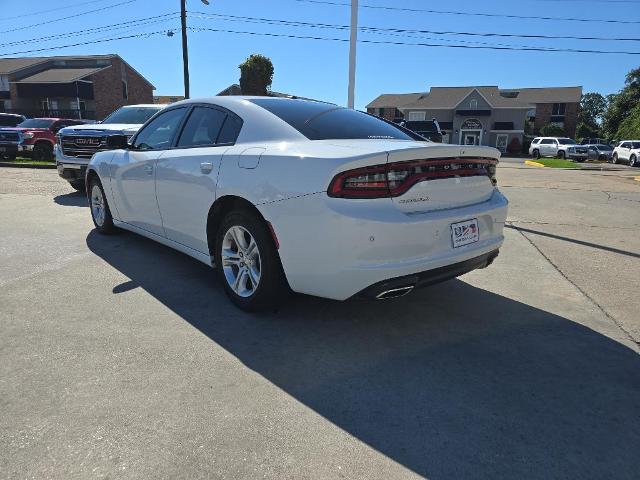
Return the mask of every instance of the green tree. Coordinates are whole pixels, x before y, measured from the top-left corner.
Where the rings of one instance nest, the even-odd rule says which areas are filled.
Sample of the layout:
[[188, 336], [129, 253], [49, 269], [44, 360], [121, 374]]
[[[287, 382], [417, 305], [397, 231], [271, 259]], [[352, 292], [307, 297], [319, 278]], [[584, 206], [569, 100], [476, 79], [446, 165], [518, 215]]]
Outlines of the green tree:
[[609, 96], [609, 105], [603, 116], [603, 124], [605, 133], [608, 137], [617, 139], [621, 138], [619, 135], [618, 130], [622, 123], [631, 113], [640, 101], [640, 67], [629, 72], [626, 76], [625, 85], [619, 93]]
[[603, 136], [601, 125], [601, 118], [607, 108], [607, 101], [600, 93], [591, 92], [583, 95], [581, 99], [579, 112], [577, 122], [576, 136], [579, 138], [598, 138]]
[[635, 139], [640, 138], [640, 102], [633, 109], [630, 113], [620, 124], [617, 131], [616, 137], [619, 139]]
[[274, 68], [272, 62], [268, 57], [258, 54], [251, 54], [239, 67], [241, 71], [240, 84], [241, 90], [243, 95], [249, 95], [266, 96], [271, 85], [274, 72]]
[[565, 132], [563, 128], [557, 125], [553, 124], [548, 124], [541, 127], [540, 132], [541, 136], [556, 137], [565, 135]]

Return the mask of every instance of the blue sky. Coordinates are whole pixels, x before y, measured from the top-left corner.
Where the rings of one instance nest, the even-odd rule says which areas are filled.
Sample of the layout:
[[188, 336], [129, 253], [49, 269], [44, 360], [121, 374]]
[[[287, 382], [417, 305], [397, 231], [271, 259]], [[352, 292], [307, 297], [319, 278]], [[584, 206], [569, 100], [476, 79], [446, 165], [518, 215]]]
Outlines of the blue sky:
[[[496, 85], [507, 88], [522, 87], [583, 85], [585, 92], [614, 93], [622, 87], [625, 73], [640, 65], [640, 56], [481, 50], [371, 44], [358, 44], [356, 107], [362, 108], [380, 93], [425, 91], [431, 86]], [[0, 31], [18, 30], [0, 34], [0, 56], [15, 52], [149, 32], [176, 30], [175, 36], [156, 35], [13, 56], [118, 53], [156, 86], [156, 94], [182, 94], [182, 66], [178, 16], [150, 20], [148, 24], [138, 19], [179, 11], [179, 0], [0, 0]], [[189, 34], [192, 96], [210, 96], [239, 80], [238, 66], [250, 53], [261, 53], [271, 58], [275, 68], [273, 90], [345, 104], [347, 95], [348, 63], [348, 43], [235, 34], [192, 30]], [[360, 7], [360, 25], [370, 27], [468, 32], [640, 38], [640, 24], [623, 24], [496, 18], [386, 10]], [[640, 0], [486, 0], [480, 1], [360, 0], [361, 5], [370, 5], [528, 16], [615, 19], [640, 22]], [[350, 15], [349, 7], [292, 0], [211, 0], [207, 7], [198, 0], [188, 0], [188, 9], [209, 14], [299, 21], [317, 24], [349, 25]], [[398, 34], [394, 36], [359, 33], [361, 39], [417, 43], [461, 44], [460, 40], [493, 44], [600, 50], [622, 50], [640, 52], [640, 42], [620, 42], [453, 36], [430, 34]], [[198, 18], [194, 15], [188, 20], [191, 27], [348, 39], [348, 31], [323, 28], [297, 27], [211, 18]], [[66, 33], [133, 20], [137, 21], [117, 30], [79, 34], [50, 40], [9, 46], [4, 43]], [[31, 25], [114, 5], [126, 1], [131, 3], [38, 26]], [[57, 6], [59, 10], [24, 16], [30, 12], [49, 10]], [[349, 0], [332, 0], [336, 3], [349, 3]]]

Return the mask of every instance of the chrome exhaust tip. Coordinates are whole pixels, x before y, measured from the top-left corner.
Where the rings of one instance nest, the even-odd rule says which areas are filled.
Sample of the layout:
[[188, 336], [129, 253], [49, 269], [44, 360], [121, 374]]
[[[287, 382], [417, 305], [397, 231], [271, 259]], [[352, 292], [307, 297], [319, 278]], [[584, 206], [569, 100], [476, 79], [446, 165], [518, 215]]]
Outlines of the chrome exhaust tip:
[[414, 285], [410, 285], [412, 286], [408, 286], [386, 290], [376, 295], [376, 300], [383, 300], [402, 297], [410, 293], [414, 289]]

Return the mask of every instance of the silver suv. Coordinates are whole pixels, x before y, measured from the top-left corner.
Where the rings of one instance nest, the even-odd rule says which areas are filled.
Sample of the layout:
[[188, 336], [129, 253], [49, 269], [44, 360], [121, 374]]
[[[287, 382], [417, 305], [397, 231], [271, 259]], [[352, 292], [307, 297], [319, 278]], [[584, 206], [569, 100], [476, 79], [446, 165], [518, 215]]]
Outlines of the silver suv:
[[533, 158], [548, 157], [557, 157], [563, 159], [569, 159], [581, 162], [585, 161], [588, 156], [588, 150], [586, 146], [577, 144], [574, 139], [563, 137], [535, 137], [529, 149], [529, 153]]

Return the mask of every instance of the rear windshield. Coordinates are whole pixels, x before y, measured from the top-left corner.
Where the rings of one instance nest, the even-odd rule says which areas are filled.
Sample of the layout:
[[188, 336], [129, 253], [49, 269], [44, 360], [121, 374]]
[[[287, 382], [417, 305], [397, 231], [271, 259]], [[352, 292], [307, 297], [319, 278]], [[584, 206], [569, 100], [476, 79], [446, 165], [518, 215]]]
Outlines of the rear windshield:
[[598, 145], [596, 146], [598, 150], [609, 151], [607, 150], [612, 150], [612, 147], [608, 145]]
[[568, 138], [558, 138], [559, 145], [560, 144], [564, 145], [571, 144], [576, 144], [576, 141], [572, 139]]
[[48, 128], [56, 121], [49, 119], [28, 119], [19, 124], [19, 128]]
[[102, 123], [105, 124], [143, 124], [152, 116], [162, 108], [160, 107], [125, 107], [117, 110], [107, 117]]
[[326, 103], [275, 98], [259, 98], [250, 101], [275, 115], [293, 127], [310, 140], [343, 139], [386, 139], [413, 140], [410, 136], [392, 124], [383, 121], [371, 115]]

